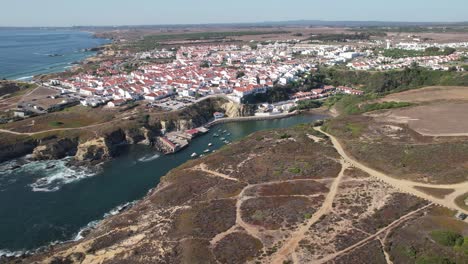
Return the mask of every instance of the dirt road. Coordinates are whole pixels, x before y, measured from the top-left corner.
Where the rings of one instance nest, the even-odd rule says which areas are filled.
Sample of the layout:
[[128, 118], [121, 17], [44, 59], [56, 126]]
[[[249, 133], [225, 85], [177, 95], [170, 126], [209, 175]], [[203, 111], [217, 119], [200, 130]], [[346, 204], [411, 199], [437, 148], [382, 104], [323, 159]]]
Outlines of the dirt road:
[[[467, 192], [468, 188], [468, 182], [466, 182], [455, 184], [428, 184], [393, 178], [383, 173], [373, 169], [365, 165], [350, 157], [344, 150], [340, 142], [333, 136], [325, 132], [319, 128], [314, 128], [318, 131], [328, 136], [331, 140], [335, 148], [342, 157], [353, 166], [360, 169], [365, 172], [400, 190], [401, 191], [424, 199], [451, 209], [457, 210], [468, 214], [468, 211], [461, 208], [454, 202], [455, 198]], [[415, 188], [416, 186], [423, 187], [446, 189], [452, 189], [455, 191], [442, 198], [438, 198], [425, 193]]]
[[312, 215], [312, 217], [307, 221], [306, 225], [301, 226], [298, 230], [295, 231], [292, 235], [283, 245], [272, 258], [271, 264], [282, 264], [284, 260], [295, 251], [298, 246], [300, 241], [304, 239], [308, 230], [310, 229], [312, 225], [319, 221], [321, 217], [331, 212], [332, 208], [333, 202], [337, 193], [339, 185], [344, 176], [344, 172], [350, 165], [345, 159], [341, 160], [342, 167], [340, 172], [337, 178], [333, 182], [327, 195], [320, 209]]

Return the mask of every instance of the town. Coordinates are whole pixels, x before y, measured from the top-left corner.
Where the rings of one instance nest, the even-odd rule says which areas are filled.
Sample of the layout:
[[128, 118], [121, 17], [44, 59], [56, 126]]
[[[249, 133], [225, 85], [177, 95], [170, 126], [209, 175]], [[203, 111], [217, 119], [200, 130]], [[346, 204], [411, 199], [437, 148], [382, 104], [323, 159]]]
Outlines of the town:
[[[295, 39], [257, 42], [252, 40], [242, 45], [230, 44], [211, 44], [201, 45], [196, 40], [174, 48], [158, 48], [147, 51], [132, 52], [128, 50], [106, 50], [97, 56], [103, 58], [93, 68], [62, 77], [53, 78], [37, 83], [45, 90], [43, 98], [35, 98], [19, 102], [13, 109], [9, 108], [5, 111], [14, 113], [0, 120], [4, 123], [61, 110], [80, 104], [85, 107], [124, 108], [128, 105], [140, 101], [148, 108], [154, 108], [164, 111], [176, 111], [211, 97], [222, 97], [237, 104], [250, 103], [253, 95], [264, 94], [276, 87], [286, 87], [293, 83], [300, 83], [316, 72], [319, 67], [339, 66], [354, 70], [395, 70], [417, 65], [434, 70], [449, 71], [463, 71], [468, 70], [457, 62], [467, 57], [468, 42], [446, 43], [425, 42], [413, 35], [409, 35], [402, 40], [348, 40], [343, 43], [299, 40]], [[347, 86], [324, 85], [304, 91], [299, 91], [289, 94], [287, 99], [277, 102], [257, 102], [256, 117], [267, 117], [287, 115], [296, 110], [301, 101], [322, 100], [336, 94], [363, 95], [364, 91], [351, 85]], [[162, 152], [173, 153], [188, 145], [188, 141], [197, 134], [183, 131], [176, 135], [163, 136], [158, 145]], [[129, 68], [128, 61], [142, 61], [146, 62]], [[212, 119], [224, 119], [222, 112]]]

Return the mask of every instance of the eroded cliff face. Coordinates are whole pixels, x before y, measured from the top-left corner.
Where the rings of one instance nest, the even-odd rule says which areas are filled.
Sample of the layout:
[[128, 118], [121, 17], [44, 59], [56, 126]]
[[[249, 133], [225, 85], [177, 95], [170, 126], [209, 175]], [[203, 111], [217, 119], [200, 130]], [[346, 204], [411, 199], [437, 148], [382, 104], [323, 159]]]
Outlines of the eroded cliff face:
[[32, 152], [37, 145], [38, 144], [36, 140], [31, 139], [29, 140], [21, 141], [17, 142], [13, 142], [10, 144], [4, 145], [0, 145], [0, 162], [2, 162], [21, 157], [32, 153]]
[[124, 131], [125, 135], [125, 139], [128, 144], [138, 144], [151, 145], [153, 144], [156, 137], [159, 133], [159, 130], [154, 128], [141, 127], [141, 128], [132, 129], [128, 129]]
[[32, 155], [32, 159], [37, 160], [43, 160], [60, 159], [68, 156], [72, 156], [76, 154], [78, 143], [78, 139], [76, 138], [70, 139], [67, 138], [63, 139], [58, 139], [44, 140], [40, 142], [38, 146], [34, 149]]
[[115, 156], [117, 153], [117, 146], [123, 143], [126, 143], [126, 136], [124, 132], [120, 129], [115, 131], [104, 136], [93, 139], [85, 142], [78, 145], [77, 151], [75, 157], [75, 161], [88, 161], [92, 162], [105, 160]]
[[225, 111], [225, 115], [228, 117], [239, 117], [250, 116], [254, 114], [255, 110], [255, 106], [253, 105], [238, 104], [230, 101], [229, 102], [222, 104], [221, 107]]

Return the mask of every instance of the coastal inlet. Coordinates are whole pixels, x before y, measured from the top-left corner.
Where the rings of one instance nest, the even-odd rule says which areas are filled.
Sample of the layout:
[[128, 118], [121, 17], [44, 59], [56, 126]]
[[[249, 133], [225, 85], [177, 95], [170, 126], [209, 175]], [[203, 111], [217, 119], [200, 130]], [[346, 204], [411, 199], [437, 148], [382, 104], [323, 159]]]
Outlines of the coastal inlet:
[[[104, 215], [123, 204], [140, 199], [151, 189], [157, 186], [161, 177], [170, 170], [193, 158], [193, 154], [206, 155], [233, 141], [238, 140], [258, 130], [290, 127], [302, 123], [309, 123], [324, 118], [318, 115], [297, 115], [282, 119], [228, 123], [212, 126], [209, 132], [192, 140], [187, 147], [172, 155], [164, 155], [147, 146], [137, 145], [121, 145], [121, 155], [114, 159], [90, 170], [82, 167], [64, 167], [65, 160], [36, 162], [32, 163], [20, 159], [1, 164], [0, 177], [0, 250], [18, 251], [29, 250], [44, 246], [56, 241], [66, 241], [74, 238], [82, 228], [94, 221], [102, 219]], [[11, 166], [20, 166], [10, 171]]]

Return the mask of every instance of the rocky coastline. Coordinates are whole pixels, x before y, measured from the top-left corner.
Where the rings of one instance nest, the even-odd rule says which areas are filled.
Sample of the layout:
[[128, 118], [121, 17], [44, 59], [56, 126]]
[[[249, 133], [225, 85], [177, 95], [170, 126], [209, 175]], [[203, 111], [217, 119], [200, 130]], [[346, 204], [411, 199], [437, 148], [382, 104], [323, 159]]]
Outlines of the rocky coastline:
[[157, 138], [167, 132], [180, 131], [188, 130], [208, 124], [212, 119], [213, 113], [217, 111], [224, 111], [228, 117], [238, 117], [251, 116], [255, 110], [254, 106], [248, 105], [239, 105], [220, 98], [210, 98], [191, 106], [191, 109], [170, 115], [168, 115], [164, 118], [151, 118], [147, 123], [143, 124], [136, 122], [129, 126], [124, 127], [116, 126], [109, 129], [106, 132], [98, 133], [93, 137], [83, 139], [78, 136], [70, 137], [63, 137], [59, 135], [53, 135], [38, 139], [30, 137], [24, 137], [10, 144], [0, 146], [0, 162], [3, 162], [29, 155], [32, 160], [52, 160], [61, 159], [65, 157], [73, 157], [72, 161], [73, 165], [78, 165], [95, 164], [107, 161], [119, 155], [119, 146], [123, 144], [142, 144], [152, 146], [157, 148]]

